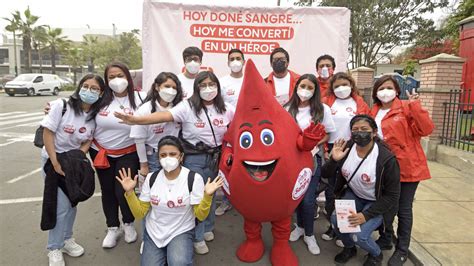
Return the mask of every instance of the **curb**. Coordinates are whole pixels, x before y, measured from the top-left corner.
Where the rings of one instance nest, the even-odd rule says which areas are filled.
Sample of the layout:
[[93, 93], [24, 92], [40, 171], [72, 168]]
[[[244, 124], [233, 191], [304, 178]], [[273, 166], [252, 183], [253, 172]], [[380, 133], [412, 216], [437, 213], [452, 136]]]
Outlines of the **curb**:
[[415, 265], [419, 266], [430, 265], [441, 266], [442, 264], [434, 257], [418, 242], [415, 239], [411, 238], [410, 249], [409, 247], [408, 257]]

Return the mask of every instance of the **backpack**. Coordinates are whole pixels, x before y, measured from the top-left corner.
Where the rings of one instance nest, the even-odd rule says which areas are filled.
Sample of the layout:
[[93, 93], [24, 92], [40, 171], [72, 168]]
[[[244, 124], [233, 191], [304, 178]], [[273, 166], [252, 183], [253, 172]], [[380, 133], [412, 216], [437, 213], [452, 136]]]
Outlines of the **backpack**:
[[[196, 172], [189, 170], [188, 177], [188, 190], [191, 194], [193, 185]], [[149, 185], [150, 189], [151, 189], [153, 185], [156, 180], [157, 176], [159, 172], [160, 171], [155, 171], [150, 177], [149, 181]]]
[[[36, 130], [34, 140], [33, 142], [35, 146], [39, 148], [43, 148], [44, 144], [43, 137], [44, 127], [43, 127], [40, 125]], [[64, 116], [65, 112], [67, 111], [66, 100], [64, 99], [62, 99], [63, 103], [62, 115], [60, 116]]]

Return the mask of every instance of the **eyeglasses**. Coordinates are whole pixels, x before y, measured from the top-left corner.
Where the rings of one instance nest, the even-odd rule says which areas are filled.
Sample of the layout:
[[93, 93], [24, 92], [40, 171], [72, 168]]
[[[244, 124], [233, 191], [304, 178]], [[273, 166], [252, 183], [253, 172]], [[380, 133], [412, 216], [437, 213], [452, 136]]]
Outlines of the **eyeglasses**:
[[101, 91], [100, 88], [96, 87], [89, 87], [86, 85], [85, 85], [80, 89], [83, 90], [90, 90], [90, 91], [95, 93], [100, 94]]
[[208, 82], [210, 83], [200, 83], [198, 86], [199, 89], [205, 89], [207, 87], [217, 87], [217, 83], [213, 82]]

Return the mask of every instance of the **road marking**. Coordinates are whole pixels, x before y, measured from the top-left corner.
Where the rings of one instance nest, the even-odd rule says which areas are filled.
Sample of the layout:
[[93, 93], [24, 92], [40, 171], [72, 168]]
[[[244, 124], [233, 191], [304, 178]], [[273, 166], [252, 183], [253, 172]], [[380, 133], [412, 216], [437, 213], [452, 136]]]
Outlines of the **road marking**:
[[[37, 122], [41, 121], [44, 116], [45, 115], [40, 115], [40, 116], [24, 118], [20, 119], [10, 120], [8, 121], [4, 121], [0, 122], [0, 126], [8, 125], [13, 124], [24, 122], [35, 120], [39, 121]], [[39, 126], [39, 123], [38, 124]]]
[[17, 142], [33, 142], [34, 138], [35, 135], [33, 134], [12, 133], [0, 133], [0, 137], [6, 137], [8, 142], [0, 144], [0, 147], [3, 147], [8, 145], [13, 144]]
[[32, 112], [34, 113], [29, 113], [16, 115], [9, 117], [4, 117], [6, 116], [0, 117], [0, 121], [3, 121], [13, 119], [17, 119], [23, 117], [35, 116], [40, 115], [44, 115], [44, 113], [42, 112]]
[[0, 113], [0, 117], [8, 116], [14, 114], [18, 114], [27, 113], [24, 111], [16, 111], [14, 112]]
[[[18, 203], [37, 202], [41, 202], [43, 199], [43, 197], [30, 197], [26, 198], [8, 199], [0, 200], [0, 205], [13, 204]], [[96, 197], [101, 196], [101, 194], [100, 192], [92, 194], [92, 197]]]
[[0, 128], [0, 130], [4, 130], [20, 127], [38, 127], [39, 125], [39, 121], [38, 121], [31, 123], [27, 123], [13, 126], [2, 128]]
[[30, 172], [20, 176], [12, 179], [6, 182], [7, 183], [11, 184], [16, 182], [25, 178], [41, 171], [42, 170], [41, 166], [40, 168], [38, 168]]

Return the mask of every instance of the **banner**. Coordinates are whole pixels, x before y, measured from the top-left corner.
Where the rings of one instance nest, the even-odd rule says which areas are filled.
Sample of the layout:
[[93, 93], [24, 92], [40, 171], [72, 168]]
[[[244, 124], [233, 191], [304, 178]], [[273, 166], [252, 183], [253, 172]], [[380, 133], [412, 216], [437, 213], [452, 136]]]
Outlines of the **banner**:
[[212, 68], [218, 77], [229, 74], [230, 70], [227, 65], [227, 54], [230, 49], [237, 48], [243, 51], [245, 59], [252, 58], [257, 66], [262, 76], [266, 77], [271, 71], [270, 54], [276, 47], [283, 47], [290, 55], [289, 69], [301, 74], [310, 73], [316, 74], [315, 62], [317, 58], [325, 53], [334, 57], [336, 61], [336, 71], [346, 71], [347, 67], [350, 23], [350, 12], [347, 8], [331, 7], [298, 7], [290, 8], [270, 7], [241, 7], [194, 5], [188, 5], [145, 0], [143, 6], [143, 21], [142, 36], [143, 58], [143, 89], [148, 90], [154, 79], [160, 72], [167, 71], [179, 74], [183, 69], [184, 64], [181, 52], [188, 46], [198, 46], [204, 53], [202, 66]]

